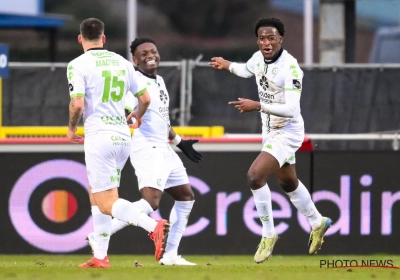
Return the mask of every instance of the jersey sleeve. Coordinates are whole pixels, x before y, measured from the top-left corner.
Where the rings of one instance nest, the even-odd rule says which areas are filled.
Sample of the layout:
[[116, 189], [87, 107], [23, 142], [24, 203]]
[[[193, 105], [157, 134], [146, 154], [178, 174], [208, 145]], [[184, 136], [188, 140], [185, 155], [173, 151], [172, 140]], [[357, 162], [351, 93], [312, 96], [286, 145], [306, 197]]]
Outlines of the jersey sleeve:
[[250, 74], [254, 75], [255, 71], [255, 53], [246, 63], [246, 69]]
[[291, 63], [286, 66], [286, 71], [284, 89], [286, 91], [292, 91], [296, 92], [301, 93], [302, 87], [303, 72], [300, 68], [296, 60], [289, 62]]
[[145, 82], [139, 78], [136, 72], [133, 67], [133, 66], [129, 61], [128, 64], [128, 74], [129, 84], [128, 91], [132, 92], [133, 94], [136, 98], [145, 93], [147, 89], [146, 88]]
[[134, 111], [134, 110], [137, 105], [137, 100], [134, 96], [132, 92], [129, 91], [126, 96], [125, 103], [125, 109], [129, 111], [130, 112]]
[[80, 66], [76, 60], [74, 60], [69, 63], [67, 67], [67, 75], [68, 83], [70, 98], [79, 97], [83, 97], [85, 94], [85, 77], [82, 73], [82, 72], [79, 68]]

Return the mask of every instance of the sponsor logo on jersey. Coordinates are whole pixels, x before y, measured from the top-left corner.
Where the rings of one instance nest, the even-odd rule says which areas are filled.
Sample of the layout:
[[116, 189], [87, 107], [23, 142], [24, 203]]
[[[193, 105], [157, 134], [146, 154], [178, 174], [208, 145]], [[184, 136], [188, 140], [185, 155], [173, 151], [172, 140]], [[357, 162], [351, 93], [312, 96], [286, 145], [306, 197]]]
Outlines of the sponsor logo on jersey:
[[166, 93], [162, 90], [160, 90], [160, 100], [165, 104], [167, 103], [168, 99], [168, 97]]
[[301, 87], [301, 82], [297, 79], [293, 79], [293, 89], [296, 89], [301, 90], [302, 86]]
[[71, 93], [74, 89], [73, 82], [70, 82], [69, 85], [69, 90]]
[[262, 102], [269, 104], [273, 103], [272, 102], [275, 98], [275, 96], [269, 93], [265, 92], [259, 90], [259, 97]]
[[102, 116], [101, 119], [102, 120], [104, 124], [109, 125], [117, 125], [126, 124], [126, 118], [123, 116]]
[[259, 81], [259, 85], [265, 90], [267, 90], [269, 87], [268, 81], [266, 77], [264, 76], [262, 76]]
[[125, 139], [119, 136], [113, 135], [111, 137], [112, 142], [113, 141], [127, 141]]
[[159, 107], [159, 111], [166, 121], [169, 121], [169, 107], [167, 106], [163, 107]]

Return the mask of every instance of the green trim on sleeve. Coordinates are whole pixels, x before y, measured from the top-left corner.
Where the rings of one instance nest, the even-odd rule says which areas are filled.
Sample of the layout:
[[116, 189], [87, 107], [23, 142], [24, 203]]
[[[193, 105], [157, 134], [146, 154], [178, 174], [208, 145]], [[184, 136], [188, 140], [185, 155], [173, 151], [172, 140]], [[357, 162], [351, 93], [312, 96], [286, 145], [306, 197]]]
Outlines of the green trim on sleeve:
[[144, 94], [147, 90], [147, 88], [145, 88], [143, 89], [137, 93], [133, 95], [136, 97], [136, 98]]
[[71, 99], [77, 97], [83, 97], [86, 95], [83, 93], [75, 93], [71, 95], [70, 96]]
[[124, 108], [130, 112], [131, 112], [134, 110], [128, 106], [124, 106], [126, 107]]
[[246, 70], [253, 75], [255, 74], [249, 70], [247, 66], [247, 62], [246, 64]]
[[284, 88], [285, 91], [291, 91], [301, 93], [301, 90], [297, 89], [288, 88]]

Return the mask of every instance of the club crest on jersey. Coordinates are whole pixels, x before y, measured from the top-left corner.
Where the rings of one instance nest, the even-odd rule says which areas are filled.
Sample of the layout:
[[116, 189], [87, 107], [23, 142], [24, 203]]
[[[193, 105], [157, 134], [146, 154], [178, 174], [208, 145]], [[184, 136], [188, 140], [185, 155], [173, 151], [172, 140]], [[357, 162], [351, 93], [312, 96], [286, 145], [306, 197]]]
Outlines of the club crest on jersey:
[[160, 90], [160, 100], [163, 101], [163, 102], [165, 105], [168, 100], [168, 97], [166, 93], [165, 94], [163, 90]]
[[301, 90], [302, 86], [301, 87], [301, 82], [299, 80], [295, 79], [293, 79], [293, 89], [296, 89]]
[[265, 90], [269, 88], [269, 85], [266, 77], [264, 76], [263, 75], [259, 81], [259, 85]]

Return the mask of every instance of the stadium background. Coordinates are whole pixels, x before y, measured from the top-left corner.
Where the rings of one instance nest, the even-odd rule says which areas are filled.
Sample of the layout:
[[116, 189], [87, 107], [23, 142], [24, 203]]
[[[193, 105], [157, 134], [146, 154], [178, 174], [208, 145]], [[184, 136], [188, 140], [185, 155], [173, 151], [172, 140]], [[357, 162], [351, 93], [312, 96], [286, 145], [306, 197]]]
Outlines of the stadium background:
[[[195, 59], [201, 54], [203, 62], [216, 55], [243, 62], [256, 50], [253, 32], [254, 20], [261, 16], [270, 15], [283, 19], [287, 30], [284, 47], [303, 63], [302, 16], [297, 4], [285, 6], [279, 1], [230, 1], [202, 1], [202, 5], [185, 5], [183, 1], [138, 1], [138, 35], [148, 35], [156, 38], [163, 60], [177, 62], [179, 66], [161, 67], [160, 73], [166, 81], [171, 98], [170, 108], [174, 127], [181, 125], [182, 84], [190, 89], [192, 101], [186, 104], [190, 113], [185, 120], [187, 126], [223, 126], [225, 134], [218, 139], [200, 139], [199, 149], [204, 153], [204, 161], [198, 166], [182, 157], [191, 179], [197, 199], [189, 224], [191, 231], [182, 241], [180, 254], [252, 254], [258, 241], [259, 223], [254, 213], [250, 192], [246, 186], [245, 173], [259, 150], [245, 140], [259, 136], [260, 122], [258, 114], [241, 115], [225, 104], [237, 96], [256, 98], [254, 79], [239, 79], [226, 72], [214, 71]], [[88, 249], [80, 235], [90, 226], [90, 209], [86, 195], [83, 150], [81, 144], [75, 147], [58, 138], [56, 144], [47, 138], [34, 139], [25, 133], [11, 135], [3, 134], [7, 127], [65, 126], [68, 104], [65, 62], [80, 54], [81, 50], [76, 41], [77, 28], [81, 19], [94, 16], [106, 21], [107, 48], [125, 54], [126, 43], [125, 0], [112, 1], [68, 1], [68, 4], [47, 0], [41, 3], [45, 13], [61, 13], [62, 25], [57, 29], [57, 52], [51, 51], [47, 35], [54, 36], [55, 28], [16, 28], [6, 24], [11, 22], [0, 13], [0, 43], [8, 44], [10, 57], [9, 77], [2, 79], [2, 119], [0, 155], [3, 166], [0, 170], [2, 180], [0, 254], [67, 253], [87, 253]], [[398, 152], [398, 140], [388, 141], [361, 140], [357, 141], [328, 141], [311, 138], [313, 150], [299, 152], [297, 169], [301, 180], [309, 187], [318, 208], [331, 216], [336, 223], [330, 231], [322, 254], [347, 254], [400, 253], [395, 245], [400, 234]], [[387, 15], [384, 21], [376, 17], [373, 24], [362, 17], [366, 2], [373, 6], [375, 1], [359, 1], [354, 62], [359, 64], [317, 65], [304, 67], [305, 76], [301, 105], [307, 133], [311, 135], [343, 134], [398, 135], [400, 98], [398, 92], [400, 69], [397, 64], [369, 64], [374, 35], [378, 28], [400, 24]], [[307, 250], [308, 230], [273, 179], [269, 182], [273, 191], [275, 224], [283, 232], [274, 254], [305, 254]], [[141, 229], [127, 228], [111, 239], [110, 253], [151, 253], [152, 247], [145, 233]], [[131, 200], [140, 198], [132, 168], [128, 163], [122, 174], [121, 196]], [[166, 195], [159, 211], [166, 218], [172, 202]], [[318, 28], [314, 28], [314, 50], [318, 49]], [[313, 26], [318, 27], [319, 18], [316, 12]], [[210, 10], [215, 11], [211, 20], [205, 16]], [[318, 52], [314, 51], [314, 62], [319, 60]], [[34, 62], [61, 62], [39, 65]], [[396, 8], [400, 1], [390, 1]], [[131, 246], [126, 246], [127, 240], [133, 240]], [[369, 246], [358, 246], [360, 241]]]

